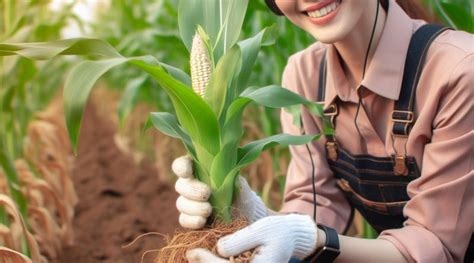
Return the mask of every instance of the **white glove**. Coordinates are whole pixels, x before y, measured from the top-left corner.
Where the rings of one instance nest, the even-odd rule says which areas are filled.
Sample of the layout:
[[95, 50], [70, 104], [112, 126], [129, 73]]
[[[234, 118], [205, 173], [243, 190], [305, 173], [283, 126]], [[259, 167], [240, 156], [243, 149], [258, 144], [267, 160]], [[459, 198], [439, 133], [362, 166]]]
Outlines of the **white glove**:
[[[247, 227], [220, 239], [217, 244], [217, 251], [220, 256], [227, 258], [237, 255], [253, 248], [259, 249], [250, 262], [255, 263], [278, 262], [288, 262], [292, 256], [301, 260], [309, 256], [315, 251], [317, 243], [317, 227], [309, 215], [289, 214], [290, 215], [269, 216], [261, 219]], [[186, 254], [188, 261], [192, 263], [225, 263], [229, 262], [228, 260], [218, 257], [206, 249], [201, 248], [197, 248], [188, 251]]]
[[[212, 208], [209, 202], [207, 201], [211, 193], [210, 187], [199, 181], [193, 177], [192, 160], [190, 156], [183, 156], [174, 160], [172, 166], [173, 172], [179, 177], [175, 185], [175, 189], [180, 195], [176, 203], [177, 209], [180, 211], [179, 222], [182, 227], [192, 229], [198, 229], [204, 226], [209, 216], [212, 212]], [[235, 201], [236, 208], [252, 223], [263, 217], [267, 216], [269, 212], [260, 198], [255, 192], [253, 192], [244, 178], [240, 176], [238, 178], [239, 193]]]

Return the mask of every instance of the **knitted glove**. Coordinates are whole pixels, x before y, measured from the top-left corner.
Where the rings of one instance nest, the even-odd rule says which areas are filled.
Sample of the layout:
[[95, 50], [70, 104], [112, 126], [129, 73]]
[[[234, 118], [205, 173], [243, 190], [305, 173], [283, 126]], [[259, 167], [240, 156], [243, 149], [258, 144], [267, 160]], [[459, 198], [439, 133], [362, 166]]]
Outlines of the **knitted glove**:
[[[212, 212], [212, 208], [209, 202], [207, 201], [211, 193], [210, 187], [199, 181], [193, 177], [192, 160], [190, 156], [183, 156], [174, 160], [172, 167], [173, 172], [178, 176], [175, 186], [176, 191], [181, 195], [177, 200], [176, 205], [180, 213], [179, 222], [182, 227], [190, 229], [198, 229], [204, 226], [209, 216]], [[238, 180], [239, 193], [235, 201], [235, 207], [252, 223], [265, 216], [269, 213], [263, 202], [257, 194], [253, 192], [244, 178], [239, 175]]]
[[[300, 259], [304, 259], [316, 250], [317, 240], [317, 227], [309, 215], [289, 214], [290, 215], [269, 216], [261, 219], [247, 227], [220, 239], [217, 245], [217, 250], [220, 256], [227, 258], [237, 255], [253, 248], [257, 248], [257, 252], [251, 261], [252, 263], [281, 262], [287, 262], [293, 257]], [[229, 262], [228, 260], [218, 257], [207, 250], [202, 248], [196, 248], [188, 251], [186, 255], [189, 262], [194, 263], [218, 263]]]

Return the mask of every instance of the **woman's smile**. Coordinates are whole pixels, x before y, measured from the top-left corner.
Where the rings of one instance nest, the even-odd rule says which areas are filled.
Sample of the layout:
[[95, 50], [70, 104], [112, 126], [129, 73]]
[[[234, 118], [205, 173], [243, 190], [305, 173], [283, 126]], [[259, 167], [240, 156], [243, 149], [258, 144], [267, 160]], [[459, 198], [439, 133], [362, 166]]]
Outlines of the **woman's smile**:
[[313, 23], [317, 25], [323, 25], [327, 23], [335, 17], [336, 15], [342, 0], [325, 0], [309, 7], [305, 10], [304, 9], [303, 13], [308, 16], [309, 20]]

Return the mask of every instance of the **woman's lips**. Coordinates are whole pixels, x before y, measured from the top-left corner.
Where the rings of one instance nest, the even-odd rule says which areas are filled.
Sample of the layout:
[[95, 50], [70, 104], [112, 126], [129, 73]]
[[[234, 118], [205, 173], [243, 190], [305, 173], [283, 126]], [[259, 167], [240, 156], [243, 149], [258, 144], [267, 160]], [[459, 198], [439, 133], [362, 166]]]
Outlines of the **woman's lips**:
[[[313, 24], [315, 24], [319, 26], [324, 25], [328, 23], [336, 16], [342, 1], [340, 0], [327, 0], [310, 7], [304, 12], [305, 14]], [[325, 12], [321, 10], [326, 7], [330, 7], [333, 3], [334, 4], [336, 5], [335, 9], [330, 11], [329, 13], [320, 17], [312, 17], [307, 14], [310, 12], [319, 12], [316, 10], [320, 10], [320, 12]]]

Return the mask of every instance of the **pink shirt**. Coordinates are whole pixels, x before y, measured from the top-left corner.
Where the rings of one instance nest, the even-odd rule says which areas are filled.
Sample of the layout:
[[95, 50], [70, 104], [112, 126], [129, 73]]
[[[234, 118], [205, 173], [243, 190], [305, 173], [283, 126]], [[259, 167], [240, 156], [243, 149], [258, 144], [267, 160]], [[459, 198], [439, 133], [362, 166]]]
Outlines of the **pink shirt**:
[[[422, 172], [420, 177], [409, 184], [407, 190], [410, 198], [403, 211], [407, 218], [403, 228], [383, 231], [379, 237], [393, 243], [409, 261], [426, 262], [461, 262], [474, 229], [474, 174], [473, 170], [474, 142], [474, 113], [472, 107], [474, 95], [474, 36], [465, 32], [448, 30], [443, 33], [431, 44], [417, 90], [415, 108], [416, 120], [407, 142], [407, 155], [414, 156]], [[306, 49], [291, 56], [283, 75], [283, 86], [315, 102], [317, 94], [319, 64], [322, 54], [327, 51], [328, 70], [325, 103], [325, 108], [338, 96], [342, 102], [336, 122], [336, 139], [341, 146], [352, 154], [368, 154], [380, 157], [392, 156], [395, 152], [392, 143], [391, 130], [392, 124], [390, 118], [394, 103], [399, 97], [406, 54], [412, 33], [426, 22], [409, 18], [395, 1], [391, 0], [385, 27], [373, 58], [361, 83], [363, 102], [357, 121], [360, 131], [359, 135], [354, 122], [358, 99], [356, 87], [350, 87], [341, 67], [335, 47], [317, 42]], [[327, 162], [323, 139], [312, 143], [310, 147], [316, 166], [317, 222], [333, 227], [342, 232], [347, 223], [350, 213], [349, 205], [339, 188]], [[313, 208], [311, 178], [311, 164], [305, 146], [291, 146], [292, 159], [289, 166], [282, 212], [298, 212], [312, 215]], [[319, 133], [321, 125], [318, 119], [305, 112], [303, 117], [307, 134]], [[300, 134], [299, 129], [293, 125], [291, 116], [282, 110], [281, 117], [283, 132], [291, 134]]]

